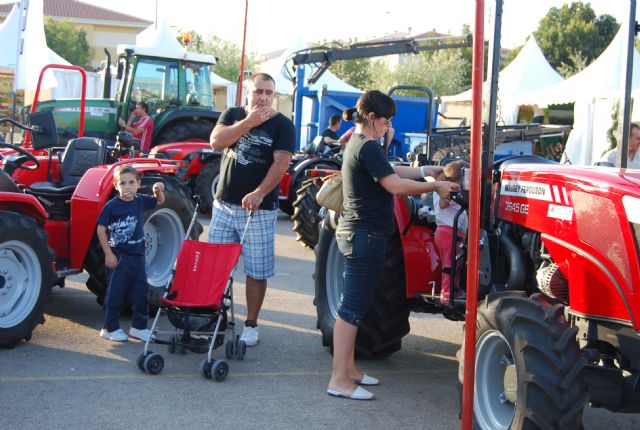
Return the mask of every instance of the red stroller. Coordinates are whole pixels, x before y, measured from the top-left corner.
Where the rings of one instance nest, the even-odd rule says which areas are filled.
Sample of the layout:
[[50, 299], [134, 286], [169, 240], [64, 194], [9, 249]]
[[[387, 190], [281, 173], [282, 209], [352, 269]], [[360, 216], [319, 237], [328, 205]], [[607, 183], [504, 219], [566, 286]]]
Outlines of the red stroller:
[[[233, 336], [225, 343], [225, 358], [243, 360], [246, 352], [246, 345], [235, 333], [235, 320], [233, 304], [232, 273], [238, 262], [247, 230], [253, 214], [249, 216], [240, 243], [228, 244], [221, 244], [187, 240], [197, 217], [198, 203], [183, 243], [151, 328], [152, 337], [144, 344], [144, 349], [137, 359], [137, 365], [142, 371], [154, 375], [160, 373], [164, 366], [164, 358], [159, 354], [149, 350], [149, 342], [168, 345], [170, 353], [178, 352], [184, 354], [187, 349], [194, 352], [207, 353], [207, 357], [202, 360], [200, 368], [205, 378], [223, 382], [229, 370], [228, 362], [223, 359], [213, 359], [212, 351], [223, 344], [226, 331], [230, 329]], [[156, 328], [160, 315], [164, 309], [167, 313], [169, 321], [177, 329], [172, 331], [160, 331]], [[230, 309], [231, 318], [227, 320], [227, 313]], [[169, 335], [168, 341], [159, 337]]]

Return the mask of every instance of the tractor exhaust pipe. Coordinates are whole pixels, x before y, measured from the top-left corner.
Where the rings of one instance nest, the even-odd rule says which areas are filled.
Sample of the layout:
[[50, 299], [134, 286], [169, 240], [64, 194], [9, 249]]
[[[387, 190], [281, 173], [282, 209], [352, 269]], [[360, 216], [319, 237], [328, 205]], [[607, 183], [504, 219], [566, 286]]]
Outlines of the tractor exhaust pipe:
[[107, 49], [108, 48], [104, 48], [104, 51], [107, 58], [106, 61], [104, 72], [103, 99], [107, 99], [111, 98], [111, 55]]
[[500, 242], [509, 264], [509, 274], [507, 282], [505, 286], [506, 290], [523, 290], [525, 279], [526, 270], [522, 254], [517, 244], [513, 238], [513, 225], [506, 223], [501, 226]]

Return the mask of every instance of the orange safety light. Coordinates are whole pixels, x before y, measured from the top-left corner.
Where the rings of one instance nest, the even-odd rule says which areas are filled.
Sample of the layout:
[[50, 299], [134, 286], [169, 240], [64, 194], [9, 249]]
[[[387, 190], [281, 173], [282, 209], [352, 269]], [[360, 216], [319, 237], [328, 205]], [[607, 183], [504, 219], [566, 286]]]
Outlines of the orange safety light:
[[182, 42], [185, 46], [190, 44], [191, 40], [191, 34], [188, 32], [183, 32], [182, 35]]

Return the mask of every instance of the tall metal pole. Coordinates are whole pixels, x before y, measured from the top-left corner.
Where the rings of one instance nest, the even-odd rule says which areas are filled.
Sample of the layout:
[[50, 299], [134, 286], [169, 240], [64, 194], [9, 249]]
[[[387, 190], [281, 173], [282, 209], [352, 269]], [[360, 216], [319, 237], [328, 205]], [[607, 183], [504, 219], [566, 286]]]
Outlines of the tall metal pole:
[[480, 227], [481, 183], [482, 166], [481, 161], [482, 137], [482, 113], [483, 107], [482, 98], [484, 51], [484, 0], [476, 0], [476, 5], [472, 70], [472, 111], [470, 168], [471, 166], [469, 220], [469, 252], [467, 278], [467, 287], [466, 315], [464, 340], [465, 344], [464, 355], [464, 371], [462, 405], [462, 420], [461, 429], [466, 430], [471, 430], [473, 421], [476, 328], [477, 312]]
[[245, 52], [246, 42], [247, 23], [248, 11], [248, 0], [245, 0], [245, 11], [244, 24], [243, 39], [241, 59], [239, 78], [238, 82], [236, 98], [236, 106], [240, 107], [242, 103], [242, 89], [244, 77]]
[[623, 105], [623, 115], [622, 128], [618, 130], [618, 134], [621, 138], [620, 143], [616, 152], [616, 166], [623, 168], [627, 168], [628, 154], [628, 150], [630, 127], [630, 113], [631, 105], [630, 101], [633, 70], [634, 45], [636, 32], [636, 0], [630, 0], [630, 8], [628, 20], [627, 46], [626, 57], [626, 65], [623, 76], [625, 85], [624, 88], [624, 94], [621, 102]]
[[[18, 28], [19, 34], [17, 42], [16, 57], [13, 80], [13, 91], [12, 114], [12, 119], [16, 120], [17, 101], [18, 83], [20, 64], [20, 58], [22, 54], [24, 43], [23, 35], [25, 31], [26, 24], [29, 5], [29, 0], [20, 0], [19, 9], [19, 26]], [[9, 142], [14, 145], [14, 133], [15, 129], [12, 123]]]
[[154, 25], [154, 29], [157, 30], [158, 24], [158, 1], [160, 0], [155, 0], [155, 16]]

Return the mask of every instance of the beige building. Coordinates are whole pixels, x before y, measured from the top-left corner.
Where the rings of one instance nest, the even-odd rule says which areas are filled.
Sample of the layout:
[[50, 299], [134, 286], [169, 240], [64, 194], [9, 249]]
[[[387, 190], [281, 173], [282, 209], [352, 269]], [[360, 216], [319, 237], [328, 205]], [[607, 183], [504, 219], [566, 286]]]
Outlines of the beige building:
[[[67, 20], [71, 21], [86, 32], [88, 44], [93, 50], [92, 66], [98, 69], [105, 56], [104, 48], [108, 49], [114, 61], [116, 57], [116, 45], [121, 44], [128, 44], [135, 45], [136, 35], [153, 23], [152, 22], [136, 17], [112, 11], [108, 9], [87, 4], [77, 0], [44, 0], [44, 16], [50, 17], [56, 21]], [[0, 4], [0, 22], [4, 21], [13, 7], [14, 3], [9, 4]]]

